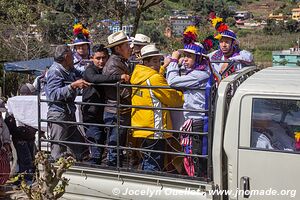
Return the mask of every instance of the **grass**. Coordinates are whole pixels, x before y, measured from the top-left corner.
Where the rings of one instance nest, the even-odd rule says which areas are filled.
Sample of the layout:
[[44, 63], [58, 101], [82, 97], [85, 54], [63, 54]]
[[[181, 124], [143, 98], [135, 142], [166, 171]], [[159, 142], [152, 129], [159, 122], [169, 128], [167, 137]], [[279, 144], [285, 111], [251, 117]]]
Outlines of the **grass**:
[[272, 64], [272, 51], [275, 51], [288, 49], [296, 45], [296, 41], [299, 36], [299, 33], [294, 33], [292, 34], [288, 33], [284, 33], [280, 35], [266, 35], [261, 31], [257, 31], [253, 30], [250, 34], [248, 31], [248, 33], [243, 36], [245, 37], [240, 37], [239, 39], [241, 46], [242, 49], [250, 50], [253, 54], [256, 62], [257, 63], [264, 65], [271, 66]]

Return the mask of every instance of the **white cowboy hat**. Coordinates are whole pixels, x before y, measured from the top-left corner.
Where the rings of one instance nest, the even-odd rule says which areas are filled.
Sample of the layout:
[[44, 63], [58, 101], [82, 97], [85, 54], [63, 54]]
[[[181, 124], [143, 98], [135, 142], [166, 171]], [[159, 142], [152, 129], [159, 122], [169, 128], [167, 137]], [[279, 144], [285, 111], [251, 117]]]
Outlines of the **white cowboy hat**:
[[130, 42], [131, 41], [123, 31], [119, 31], [119, 32], [114, 33], [108, 36], [108, 45], [104, 48], [110, 48], [126, 42]]
[[137, 58], [137, 60], [141, 60], [148, 57], [161, 56], [163, 56], [156, 47], [155, 44], [151, 44], [144, 46], [141, 50], [141, 57]]
[[142, 34], [136, 34], [134, 38], [133, 43], [135, 45], [146, 45], [150, 44], [151, 41], [150, 37], [147, 36]]
[[91, 44], [91, 42], [85, 41], [79, 41], [81, 42], [76, 42], [69, 44], [67, 44], [68, 46], [73, 47], [78, 45], [87, 44]]

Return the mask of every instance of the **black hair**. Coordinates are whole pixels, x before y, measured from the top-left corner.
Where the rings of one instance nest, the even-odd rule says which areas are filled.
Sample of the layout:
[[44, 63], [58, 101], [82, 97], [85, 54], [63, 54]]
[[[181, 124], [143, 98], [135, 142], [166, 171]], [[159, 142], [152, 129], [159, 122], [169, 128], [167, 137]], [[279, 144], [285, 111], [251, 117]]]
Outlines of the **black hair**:
[[107, 47], [106, 49], [105, 46], [103, 44], [100, 44], [93, 46], [92, 51], [94, 55], [96, 52], [103, 52], [107, 54], [108, 56], [109, 54]]

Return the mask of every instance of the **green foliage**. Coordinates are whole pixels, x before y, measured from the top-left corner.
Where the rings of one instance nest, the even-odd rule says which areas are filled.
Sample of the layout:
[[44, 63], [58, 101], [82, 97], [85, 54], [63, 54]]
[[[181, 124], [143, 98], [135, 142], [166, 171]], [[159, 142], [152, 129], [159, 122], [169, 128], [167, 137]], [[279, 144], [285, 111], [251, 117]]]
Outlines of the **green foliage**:
[[272, 52], [267, 50], [262, 50], [256, 49], [253, 53], [253, 54], [255, 61], [264, 62], [271, 61], [272, 59]]
[[[40, 15], [40, 6], [37, 1], [31, 0], [18, 0], [12, 1], [0, 0], [0, 19], [1, 23], [0, 30], [0, 60], [6, 62], [17, 61], [22, 60], [26, 60], [48, 56], [49, 46], [46, 41], [42, 41], [38, 33], [41, 32], [35, 24], [39, 21]], [[7, 73], [5, 79], [5, 88], [3, 87], [4, 79], [1, 84], [1, 86], [7, 96], [16, 95], [20, 84], [24, 82], [28, 77], [28, 75]]]
[[281, 60], [279, 62], [280, 65], [284, 66], [289, 63], [288, 62], [286, 59], [285, 59]]
[[43, 36], [44, 41], [48, 41], [49, 43], [56, 44], [68, 43], [72, 39], [72, 35], [73, 17], [66, 13], [54, 13], [48, 12], [45, 17], [45, 18], [39, 21], [39, 26], [42, 33], [44, 33]]
[[226, 20], [226, 22], [230, 27], [235, 26], [236, 22], [236, 20], [232, 17], [228, 17]]
[[91, 0], [87, 1], [83, 0], [41, 0], [41, 2], [57, 11], [73, 14], [72, 15], [77, 18], [92, 17], [94, 13], [96, 13], [103, 8], [103, 5], [106, 5], [108, 1], [106, 0], [102, 0], [101, 3], [97, 0]]
[[207, 25], [205, 26], [201, 26], [199, 29], [198, 37], [198, 41], [202, 41], [206, 38], [211, 35], [214, 35], [215, 32], [214, 31], [211, 27], [211, 25]]
[[283, 22], [278, 22], [274, 20], [268, 20], [266, 25], [263, 30], [265, 34], [272, 35], [277, 35], [281, 34], [284, 30], [284, 26]]
[[272, 20], [268, 20], [266, 25], [263, 30], [265, 34], [270, 35], [277, 35], [281, 34], [285, 32], [294, 33], [300, 32], [300, 23], [294, 20], [291, 19], [286, 22], [286, 23], [282, 21], [276, 22], [278, 21]]
[[287, 21], [285, 26], [287, 31], [289, 31], [291, 33], [295, 32], [294, 33], [300, 32], [300, 23], [295, 20], [290, 19], [290, 20]]
[[39, 16], [38, 9], [37, 10], [38, 4], [33, 0], [28, 0], [24, 2], [25, 1], [19, 0], [10, 1], [4, 0], [0, 0], [0, 11], [1, 15], [0, 17], [1, 21], [6, 22], [4, 21], [12, 22], [17, 24], [24, 23], [29, 24], [35, 22], [35, 20], [37, 20]]
[[147, 35], [151, 38], [152, 42], [157, 44], [160, 46], [165, 46], [167, 43], [165, 36], [163, 34], [163, 30], [164, 32], [163, 26], [159, 25], [161, 24], [159, 23], [155, 21], [156, 22], [145, 23], [147, 22], [142, 23], [138, 31], [140, 33]]
[[216, 12], [217, 15], [225, 19], [229, 17], [234, 15], [234, 13], [233, 11], [229, 9], [229, 4], [228, 4], [224, 1], [217, 1], [205, 0], [201, 1], [195, 0], [191, 2], [192, 6], [191, 8], [195, 11], [195, 12], [201, 16], [205, 17], [204, 18], [212, 11]]

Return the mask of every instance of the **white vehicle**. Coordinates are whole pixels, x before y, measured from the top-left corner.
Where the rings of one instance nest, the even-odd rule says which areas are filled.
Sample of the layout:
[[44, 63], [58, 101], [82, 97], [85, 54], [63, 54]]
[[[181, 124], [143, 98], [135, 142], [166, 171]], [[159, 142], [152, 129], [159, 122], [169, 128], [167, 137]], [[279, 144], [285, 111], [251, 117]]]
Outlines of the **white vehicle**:
[[287, 199], [300, 199], [300, 173], [298, 172], [300, 164], [300, 150], [295, 138], [300, 130], [300, 68], [269, 68], [259, 71], [254, 67], [246, 67], [221, 81], [216, 92], [212, 107], [211, 128], [209, 132], [208, 169], [209, 176], [205, 179], [201, 178], [159, 173], [146, 173], [119, 168], [115, 170], [103, 167], [91, 167], [83, 165], [75, 165], [66, 172], [65, 176], [70, 179], [64, 198], [69, 199], [130, 199], [139, 200], [143, 199], [176, 200], [198, 200], [211, 199], [215, 200], [230, 199], [278, 200]]

